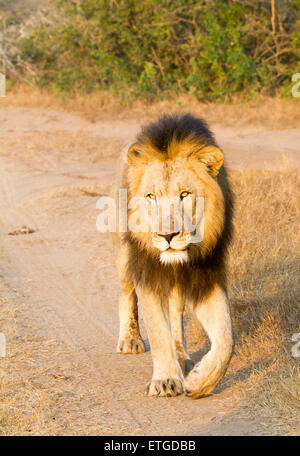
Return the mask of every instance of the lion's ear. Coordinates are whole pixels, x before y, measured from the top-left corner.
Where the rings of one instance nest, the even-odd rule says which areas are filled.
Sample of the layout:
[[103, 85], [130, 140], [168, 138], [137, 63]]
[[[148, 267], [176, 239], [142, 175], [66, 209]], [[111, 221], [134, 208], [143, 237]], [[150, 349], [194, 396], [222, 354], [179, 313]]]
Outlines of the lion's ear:
[[211, 145], [207, 146], [206, 146], [200, 150], [197, 154], [197, 158], [202, 162], [206, 164], [210, 172], [213, 177], [217, 177], [218, 174], [220, 169], [223, 164], [224, 160], [224, 157], [222, 152], [218, 147]]
[[125, 161], [130, 165], [136, 165], [142, 161], [142, 153], [141, 153], [139, 145], [135, 143], [131, 143], [125, 152], [124, 157]]

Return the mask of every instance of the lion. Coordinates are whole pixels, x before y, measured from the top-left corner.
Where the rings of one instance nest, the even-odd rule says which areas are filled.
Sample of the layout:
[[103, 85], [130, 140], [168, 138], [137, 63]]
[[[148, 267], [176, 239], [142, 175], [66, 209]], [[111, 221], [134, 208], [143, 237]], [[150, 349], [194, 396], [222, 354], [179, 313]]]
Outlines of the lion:
[[[143, 201], [148, 209], [140, 219], [140, 229], [114, 233], [121, 290], [119, 301], [120, 332], [116, 352], [123, 354], [136, 354], [145, 352], [145, 346], [140, 334], [138, 318], [138, 303], [145, 321], [153, 363], [153, 374], [145, 392], [150, 396], [175, 396], [183, 393], [192, 398], [199, 398], [211, 394], [226, 372], [233, 351], [233, 338], [226, 280], [226, 254], [232, 232], [232, 195], [223, 164], [224, 157], [205, 121], [188, 114], [168, 114], [162, 116], [156, 121], [142, 128], [135, 141], [124, 149], [119, 162], [119, 177], [113, 193], [117, 201], [119, 189], [127, 189], [127, 204], [134, 196]], [[183, 312], [185, 305], [190, 305], [211, 341], [210, 351], [195, 365], [187, 352], [184, 339]], [[164, 211], [161, 205], [162, 198], [170, 199], [175, 207], [168, 219], [173, 225], [168, 229], [160, 229]], [[188, 201], [192, 210], [189, 221], [195, 222], [189, 230], [185, 225], [173, 228]], [[149, 214], [154, 208], [159, 223], [153, 231]], [[195, 212], [196, 198], [203, 198], [203, 210], [200, 214]], [[200, 226], [204, 227], [202, 237], [197, 237], [195, 233]], [[132, 215], [133, 207], [128, 204], [128, 216]]]

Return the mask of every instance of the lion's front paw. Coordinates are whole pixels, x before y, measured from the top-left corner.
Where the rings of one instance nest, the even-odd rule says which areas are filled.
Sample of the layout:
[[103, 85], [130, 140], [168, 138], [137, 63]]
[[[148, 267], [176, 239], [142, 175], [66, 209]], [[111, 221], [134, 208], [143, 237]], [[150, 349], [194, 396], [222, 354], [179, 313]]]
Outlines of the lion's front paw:
[[139, 337], [135, 338], [128, 338], [120, 339], [117, 346], [117, 352], [123, 354], [133, 354], [144, 353], [145, 351], [145, 346], [143, 340]]
[[207, 396], [212, 393], [219, 382], [220, 378], [210, 378], [209, 376], [204, 378], [194, 369], [189, 373], [184, 382], [184, 391], [187, 396], [195, 399]]
[[176, 396], [183, 393], [183, 388], [182, 381], [178, 378], [168, 378], [163, 380], [153, 380], [147, 385], [146, 389], [146, 393], [148, 396], [152, 396], [167, 397]]

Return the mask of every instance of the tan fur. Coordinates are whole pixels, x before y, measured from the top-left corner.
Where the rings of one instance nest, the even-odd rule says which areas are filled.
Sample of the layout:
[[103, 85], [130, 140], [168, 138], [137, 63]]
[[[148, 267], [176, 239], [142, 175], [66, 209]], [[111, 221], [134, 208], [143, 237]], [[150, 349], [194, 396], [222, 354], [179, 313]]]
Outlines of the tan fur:
[[[129, 199], [135, 196], [146, 198], [148, 205], [156, 204], [158, 208], [162, 197], [175, 198], [183, 192], [188, 192], [186, 199], [191, 198], [194, 206], [196, 197], [204, 197], [204, 236], [202, 242], [191, 243], [192, 233], [181, 230], [169, 242], [163, 232], [150, 232], [150, 220], [145, 216], [141, 221], [145, 232], [132, 232], [114, 235], [122, 290], [120, 298], [120, 334], [117, 351], [121, 353], [138, 353], [144, 351], [144, 345], [139, 334], [136, 295], [143, 314], [149, 338], [154, 366], [153, 377], [147, 388], [148, 395], [158, 396], [174, 396], [183, 392], [194, 398], [210, 394], [225, 373], [232, 351], [232, 339], [230, 318], [226, 292], [225, 266], [224, 261], [228, 212], [228, 190], [225, 185], [226, 177], [218, 175], [223, 162], [223, 154], [215, 144], [207, 144], [207, 138], [191, 135], [181, 140], [171, 138], [167, 150], [159, 150], [151, 139], [151, 135], [142, 135], [137, 142], [123, 151], [119, 165], [120, 172], [113, 196], [118, 200], [118, 189], [127, 188]], [[200, 321], [207, 332], [212, 344], [211, 350], [184, 380], [183, 376], [193, 365], [185, 348], [182, 324], [183, 305], [190, 300]], [[148, 198], [149, 193], [155, 195], [155, 201]], [[177, 204], [185, 204], [179, 197]]]

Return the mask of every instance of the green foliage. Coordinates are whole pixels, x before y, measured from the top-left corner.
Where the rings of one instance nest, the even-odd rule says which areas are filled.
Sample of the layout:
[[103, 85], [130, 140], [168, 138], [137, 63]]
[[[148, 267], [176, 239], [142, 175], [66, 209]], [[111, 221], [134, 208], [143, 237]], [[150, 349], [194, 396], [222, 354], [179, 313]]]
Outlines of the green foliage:
[[107, 89], [130, 98], [141, 97], [148, 100], [158, 97], [163, 92], [176, 93], [183, 92], [195, 94], [199, 99], [221, 100], [230, 98], [233, 94], [241, 92], [247, 95], [261, 91], [271, 94], [276, 90], [290, 83], [291, 73], [296, 72], [299, 59], [300, 30], [300, 0], [278, 0], [274, 2], [257, 0], [79, 0], [72, 2], [65, 0], [57, 0], [47, 15], [47, 20], [32, 29], [28, 35], [17, 41], [21, 59], [35, 68], [34, 82], [41, 86], [51, 87], [57, 92], [67, 92], [77, 90], [88, 92], [99, 89]]

